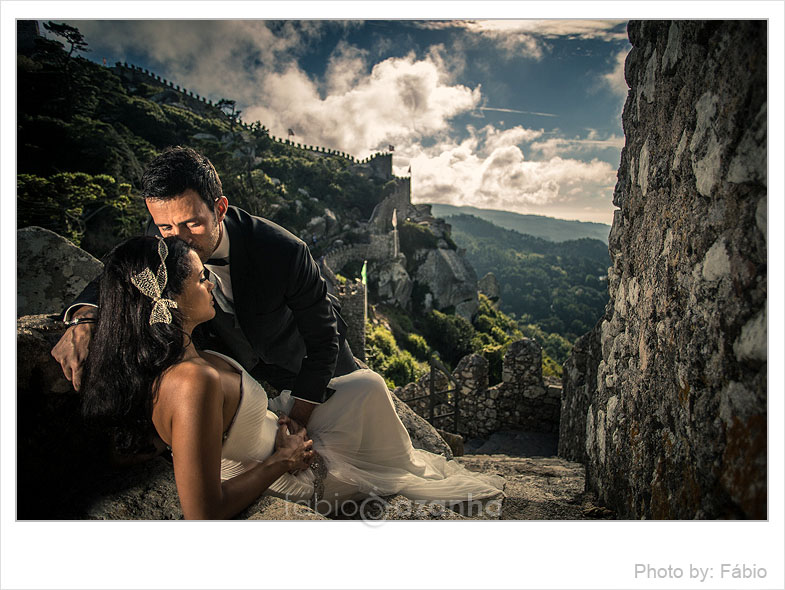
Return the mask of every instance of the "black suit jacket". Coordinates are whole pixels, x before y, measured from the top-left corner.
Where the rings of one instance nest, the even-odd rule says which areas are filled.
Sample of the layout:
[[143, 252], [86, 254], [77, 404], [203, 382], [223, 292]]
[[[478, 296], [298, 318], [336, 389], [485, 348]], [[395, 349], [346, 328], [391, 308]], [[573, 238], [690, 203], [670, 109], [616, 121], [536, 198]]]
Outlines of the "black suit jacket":
[[230, 270], [236, 317], [242, 331], [255, 351], [272, 370], [260, 372], [274, 385], [290, 387], [294, 396], [316, 402], [324, 402], [327, 396], [327, 385], [334, 372], [341, 339], [346, 327], [338, 312], [337, 301], [328, 295], [326, 285], [305, 243], [282, 227], [268, 220], [253, 216], [236, 207], [230, 207], [224, 221], [230, 240]]
[[[337, 299], [328, 294], [325, 282], [305, 243], [282, 227], [268, 220], [251, 215], [239, 208], [230, 206], [224, 221], [230, 240], [230, 271], [236, 318], [245, 337], [262, 360], [253, 372], [279, 389], [290, 388], [293, 396], [320, 403], [326, 400], [332, 392], [327, 386], [335, 371], [338, 352], [346, 331], [346, 324], [340, 316]], [[199, 335], [199, 343], [229, 354], [233, 352], [216, 338], [215, 332], [210, 330], [211, 321]], [[98, 303], [97, 281], [93, 281], [73, 303]], [[151, 221], [147, 227], [147, 235], [160, 235], [157, 227]]]

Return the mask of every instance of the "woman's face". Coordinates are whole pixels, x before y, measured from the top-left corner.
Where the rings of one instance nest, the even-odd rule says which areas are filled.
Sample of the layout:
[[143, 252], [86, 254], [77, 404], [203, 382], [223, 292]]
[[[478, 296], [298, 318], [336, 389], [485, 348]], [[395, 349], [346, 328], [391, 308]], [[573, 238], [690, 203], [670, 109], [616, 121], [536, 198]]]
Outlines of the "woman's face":
[[207, 279], [205, 270], [199, 256], [194, 250], [190, 250], [188, 254], [191, 270], [184, 284], [182, 291], [175, 299], [179, 309], [184, 316], [186, 324], [195, 326], [211, 319], [215, 316], [214, 300], [212, 294], [214, 284]]

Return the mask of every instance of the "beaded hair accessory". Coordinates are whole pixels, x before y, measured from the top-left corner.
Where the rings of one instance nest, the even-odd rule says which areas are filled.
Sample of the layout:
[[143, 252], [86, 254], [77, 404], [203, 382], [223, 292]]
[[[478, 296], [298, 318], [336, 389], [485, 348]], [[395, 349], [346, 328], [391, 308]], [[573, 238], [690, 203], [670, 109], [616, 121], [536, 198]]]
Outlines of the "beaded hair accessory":
[[146, 296], [153, 300], [153, 306], [149, 321], [150, 326], [156, 323], [170, 324], [172, 320], [172, 315], [168, 308], [177, 308], [177, 303], [173, 300], [162, 297], [162, 293], [166, 286], [168, 278], [166, 267], [164, 262], [168, 254], [168, 247], [163, 239], [158, 238], [158, 251], [161, 261], [155, 276], [148, 267], [141, 272], [131, 277], [131, 282]]

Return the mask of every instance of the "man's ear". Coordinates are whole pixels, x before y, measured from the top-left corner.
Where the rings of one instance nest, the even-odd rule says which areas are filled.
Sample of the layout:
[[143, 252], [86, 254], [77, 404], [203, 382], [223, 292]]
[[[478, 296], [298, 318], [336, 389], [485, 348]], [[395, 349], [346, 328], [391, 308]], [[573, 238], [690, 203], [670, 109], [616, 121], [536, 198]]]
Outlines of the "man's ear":
[[223, 195], [216, 200], [214, 206], [214, 211], [216, 215], [217, 222], [221, 222], [225, 216], [228, 209], [228, 199]]

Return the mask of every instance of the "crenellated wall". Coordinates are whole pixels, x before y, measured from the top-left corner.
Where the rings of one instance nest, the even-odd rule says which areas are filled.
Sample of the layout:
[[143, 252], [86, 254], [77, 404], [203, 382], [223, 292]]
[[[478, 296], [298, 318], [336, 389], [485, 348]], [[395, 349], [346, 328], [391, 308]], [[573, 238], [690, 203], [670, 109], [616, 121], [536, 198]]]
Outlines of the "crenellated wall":
[[[388, 152], [377, 152], [362, 160], [358, 160], [352, 155], [335, 149], [298, 143], [288, 138], [284, 139], [272, 135], [258, 120], [250, 124], [237, 117], [237, 125], [244, 130], [255, 132], [269, 136], [272, 141], [307, 151], [319, 156], [341, 157], [363, 169], [367, 169], [370, 174], [386, 178], [393, 178], [392, 171], [392, 154]], [[116, 62], [113, 70], [120, 76], [128, 80], [136, 82], [146, 82], [161, 85], [165, 88], [178, 93], [179, 97], [190, 109], [200, 113], [205, 113], [209, 108], [213, 115], [223, 112], [210, 100], [184, 88], [144, 68], [123, 62]]]
[[365, 344], [366, 340], [365, 329], [366, 320], [365, 313], [365, 286], [357, 279], [356, 281], [338, 285], [336, 289], [336, 294], [341, 304], [341, 315], [347, 324], [347, 340], [355, 357], [365, 362]]
[[633, 47], [624, 65], [629, 91], [623, 114], [625, 141], [613, 203], [618, 207], [610, 234], [609, 305], [597, 328], [576, 346], [576, 355], [565, 369], [559, 454], [575, 458], [585, 452], [588, 487], [622, 518], [672, 519], [767, 518], [767, 62], [767, 21], [632, 21], [627, 29]]
[[[451, 374], [458, 384], [460, 420], [457, 433], [467, 438], [485, 438], [495, 432], [506, 429], [516, 429], [534, 432], [556, 432], [559, 428], [560, 387], [546, 387], [542, 375], [542, 349], [534, 340], [524, 339], [510, 344], [503, 360], [502, 382], [489, 387], [489, 375], [488, 362], [482, 355], [474, 354], [463, 357]], [[395, 394], [403, 401], [412, 400], [429, 392], [429, 373], [418, 381], [396, 389]], [[410, 402], [412, 409], [420, 415], [427, 418], [430, 412], [429, 399], [423, 399]], [[437, 391], [453, 388], [445, 376], [437, 372]], [[450, 431], [453, 424], [451, 417], [435, 421], [435, 426]], [[446, 405], [438, 405], [435, 409], [436, 416], [446, 413], [451, 409]]]

